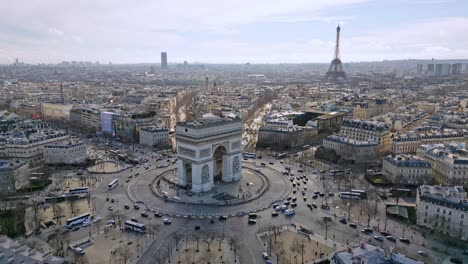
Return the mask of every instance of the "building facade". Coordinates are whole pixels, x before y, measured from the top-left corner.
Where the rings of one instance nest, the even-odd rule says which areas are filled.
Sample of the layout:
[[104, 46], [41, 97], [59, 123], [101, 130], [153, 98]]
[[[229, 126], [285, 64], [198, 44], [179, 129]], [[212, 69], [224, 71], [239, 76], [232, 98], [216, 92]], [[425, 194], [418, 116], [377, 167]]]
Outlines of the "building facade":
[[392, 143], [392, 153], [396, 154], [409, 153], [415, 154], [419, 146], [426, 144], [438, 144], [448, 142], [466, 142], [466, 138], [468, 135], [468, 131], [463, 130], [445, 129], [440, 130], [434, 130], [422, 132], [420, 133], [410, 132], [399, 135], [393, 138]]
[[323, 140], [323, 147], [334, 150], [342, 159], [350, 161], [353, 163], [361, 163], [372, 162], [376, 161], [379, 155], [379, 145], [372, 141], [363, 141], [347, 138], [349, 137], [342, 137], [335, 135], [330, 135]]
[[69, 141], [59, 142], [56, 143], [44, 145], [43, 156], [44, 154], [44, 162], [48, 164], [65, 164], [69, 165], [85, 163], [87, 156], [86, 145], [82, 141], [74, 140]]
[[416, 200], [417, 224], [441, 232], [450, 236], [459, 238], [463, 240], [468, 240], [468, 202], [466, 192], [461, 185], [452, 187], [444, 186], [435, 186], [423, 185], [418, 188]]
[[0, 160], [0, 194], [10, 194], [15, 192], [28, 186], [29, 184], [29, 167], [28, 163], [23, 161], [17, 160]]
[[241, 172], [242, 164], [242, 122], [238, 119], [230, 120], [212, 116], [189, 122], [178, 123], [176, 129], [178, 176], [178, 184], [189, 188], [195, 192], [203, 192], [211, 190], [217, 181], [231, 182], [239, 180], [242, 176]]
[[339, 134], [341, 137], [345, 137], [356, 140], [361, 141], [367, 141], [376, 143], [379, 147], [379, 153], [384, 154], [391, 152], [391, 141], [390, 126], [383, 122], [371, 121], [366, 121], [349, 119], [345, 119], [342, 124]]
[[433, 177], [436, 182], [443, 185], [463, 185], [468, 183], [468, 152], [464, 147], [464, 145], [456, 142], [451, 142], [453, 143], [421, 145], [417, 151], [418, 156], [423, 157], [431, 163]]
[[143, 145], [154, 147], [160, 149], [164, 149], [168, 147], [169, 147], [169, 131], [167, 128], [149, 127], [145, 127], [140, 129], [140, 133], [139, 142], [142, 146]]
[[430, 162], [419, 157], [414, 155], [406, 154], [401, 154], [397, 155], [390, 155], [386, 156], [383, 160], [382, 167], [382, 172], [392, 183], [397, 184], [406, 184], [415, 185], [426, 184], [430, 182], [432, 177], [432, 171]]

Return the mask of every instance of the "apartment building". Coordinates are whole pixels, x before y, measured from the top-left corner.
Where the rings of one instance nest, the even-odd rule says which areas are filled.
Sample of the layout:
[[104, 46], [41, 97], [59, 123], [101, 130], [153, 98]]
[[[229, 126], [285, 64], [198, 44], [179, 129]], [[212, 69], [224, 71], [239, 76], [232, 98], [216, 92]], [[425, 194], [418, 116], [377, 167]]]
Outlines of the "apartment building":
[[436, 182], [443, 185], [462, 185], [468, 183], [468, 152], [464, 147], [464, 145], [456, 142], [450, 142], [452, 143], [421, 145], [417, 151], [417, 155], [426, 159], [431, 163], [433, 177]]
[[408, 184], [415, 185], [426, 184], [430, 182], [432, 177], [432, 171], [430, 162], [420, 157], [414, 155], [406, 154], [401, 154], [397, 155], [390, 155], [386, 156], [383, 160], [382, 167], [382, 173], [391, 181], [396, 184]]
[[169, 129], [165, 128], [160, 128], [154, 126], [150, 127], [145, 127], [140, 129], [139, 144], [149, 146], [161, 149], [165, 149], [165, 148], [169, 147]]
[[29, 167], [28, 163], [23, 161], [17, 160], [0, 160], [0, 194], [8, 194], [16, 192], [16, 191], [24, 188], [29, 185]]
[[382, 122], [372, 121], [366, 121], [350, 119], [345, 119], [342, 124], [339, 134], [340, 137], [345, 137], [359, 141], [375, 142], [378, 146], [378, 153], [385, 154], [390, 152], [391, 148], [391, 141], [390, 126]]
[[399, 135], [394, 137], [392, 141], [392, 153], [396, 154], [409, 153], [416, 153], [419, 146], [426, 144], [436, 144], [448, 142], [466, 142], [466, 138], [468, 135], [468, 131], [463, 129], [464, 130], [446, 129], [439, 130], [432, 130], [421, 132], [410, 132]]
[[48, 144], [44, 146], [43, 154], [44, 158], [44, 162], [48, 164], [66, 164], [70, 165], [75, 164], [81, 164], [85, 162], [87, 157], [87, 153], [85, 144], [81, 141], [77, 140], [69, 140], [71, 141], [57, 142], [52, 144]]
[[363, 163], [376, 161], [376, 158], [380, 155], [378, 155], [380, 147], [376, 142], [372, 141], [364, 141], [353, 139], [347, 137], [343, 137], [336, 135], [330, 135], [323, 140], [323, 147], [334, 150], [342, 159], [350, 161], [353, 163]]
[[463, 240], [468, 240], [468, 202], [466, 192], [462, 186], [437, 186], [423, 185], [418, 188], [416, 200], [417, 222], [418, 225], [433, 229], [453, 237], [459, 238]]

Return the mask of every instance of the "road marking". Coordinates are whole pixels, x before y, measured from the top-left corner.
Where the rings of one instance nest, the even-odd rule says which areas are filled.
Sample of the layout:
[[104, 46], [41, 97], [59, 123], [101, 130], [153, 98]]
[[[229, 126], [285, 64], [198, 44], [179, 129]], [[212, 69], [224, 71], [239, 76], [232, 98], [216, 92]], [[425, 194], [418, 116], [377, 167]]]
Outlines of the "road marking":
[[256, 264], [256, 261], [252, 252], [249, 246], [249, 250], [252, 257], [254, 263]]

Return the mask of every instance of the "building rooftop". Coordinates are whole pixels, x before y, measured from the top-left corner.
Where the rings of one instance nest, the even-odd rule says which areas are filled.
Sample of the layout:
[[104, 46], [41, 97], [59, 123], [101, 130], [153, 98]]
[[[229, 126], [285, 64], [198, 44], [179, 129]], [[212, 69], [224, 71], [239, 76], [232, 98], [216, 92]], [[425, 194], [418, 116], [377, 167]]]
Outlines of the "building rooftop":
[[385, 157], [385, 160], [390, 162], [395, 165], [401, 167], [426, 167], [430, 168], [431, 167], [430, 162], [415, 155], [407, 154], [399, 154], [397, 155], [389, 155]]
[[205, 117], [197, 119], [197, 120], [187, 122], [183, 122], [177, 123], [177, 126], [181, 126], [191, 128], [198, 129], [210, 127], [219, 126], [226, 124], [231, 123], [241, 122], [241, 119], [232, 119], [222, 118], [217, 116], [211, 115], [206, 115]]
[[343, 120], [342, 126], [362, 129], [374, 131], [385, 131], [390, 129], [390, 126], [385, 123], [376, 121], [367, 121], [352, 119], [347, 119]]
[[45, 253], [35, 249], [33, 249], [15, 240], [9, 238], [5, 236], [0, 236], [0, 264], [37, 264], [41, 263], [56, 264], [65, 263], [64, 259], [59, 257], [53, 256], [51, 252]]
[[358, 140], [352, 139], [348, 137], [335, 135], [331, 135], [327, 137], [324, 139], [332, 141], [346, 144], [356, 146], [376, 146], [379, 144], [376, 142], [371, 140], [365, 141]]
[[468, 204], [467, 195], [462, 186], [442, 186], [434, 185], [436, 186], [426, 185], [421, 185], [418, 189], [418, 193], [421, 200], [433, 203], [437, 203], [448, 207], [452, 207], [468, 211]]
[[404, 255], [391, 252], [386, 257], [385, 251], [381, 248], [373, 246], [369, 244], [361, 243], [359, 247], [351, 248], [350, 246], [347, 250], [335, 253], [333, 259], [335, 263], [346, 264], [362, 263], [383, 264], [422, 264], [423, 262], [418, 261], [408, 258]]

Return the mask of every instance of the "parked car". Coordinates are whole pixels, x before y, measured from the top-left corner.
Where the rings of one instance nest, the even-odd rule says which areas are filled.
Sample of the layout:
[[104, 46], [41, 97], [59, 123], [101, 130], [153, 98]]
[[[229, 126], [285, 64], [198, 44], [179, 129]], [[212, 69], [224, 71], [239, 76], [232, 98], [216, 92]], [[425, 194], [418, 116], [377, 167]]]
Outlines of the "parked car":
[[125, 204], [124, 207], [126, 209], [130, 209], [130, 206], [127, 204]]
[[102, 218], [101, 217], [97, 217], [94, 219], [94, 223], [96, 223], [102, 221]]
[[385, 240], [384, 239], [382, 236], [374, 236], [374, 239], [381, 242]]
[[76, 247], [74, 250], [74, 252], [80, 255], [84, 255], [85, 254], [85, 250], [79, 247]]
[[343, 224], [347, 224], [347, 220], [345, 219], [340, 219], [339, 222]]
[[352, 228], [357, 228], [357, 224], [353, 223], [351, 223], [348, 225]]
[[285, 216], [291, 216], [295, 214], [295, 213], [294, 209], [287, 209], [285, 212]]
[[410, 242], [411, 241], [407, 238], [402, 237], [400, 238], [399, 239], [400, 242], [409, 244]]
[[273, 211], [271, 215], [273, 217], [275, 217], [279, 215], [280, 214], [276, 211]]
[[396, 242], [396, 238], [392, 236], [386, 236], [386, 239], [393, 242]]
[[166, 225], [168, 225], [172, 223], [172, 220], [168, 218], [164, 218], [163, 223]]
[[248, 224], [256, 224], [257, 220], [256, 222], [256, 219], [249, 219], [248, 222]]
[[157, 212], [153, 214], [155, 215], [153, 216], [158, 217], [162, 217], [163, 216], [161, 212]]

